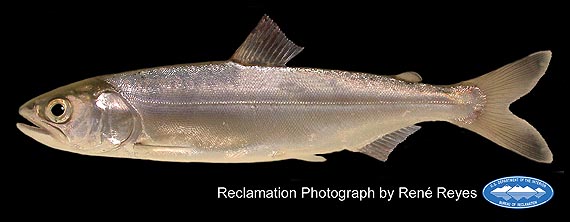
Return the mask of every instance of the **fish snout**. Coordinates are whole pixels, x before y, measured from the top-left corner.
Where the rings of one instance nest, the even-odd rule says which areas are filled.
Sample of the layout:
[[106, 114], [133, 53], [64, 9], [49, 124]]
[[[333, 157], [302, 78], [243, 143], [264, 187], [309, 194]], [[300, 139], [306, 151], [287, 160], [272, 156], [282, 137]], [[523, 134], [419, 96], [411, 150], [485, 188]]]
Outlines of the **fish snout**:
[[19, 114], [23, 117], [27, 118], [31, 115], [33, 115], [34, 111], [35, 103], [33, 101], [29, 101], [19, 107]]

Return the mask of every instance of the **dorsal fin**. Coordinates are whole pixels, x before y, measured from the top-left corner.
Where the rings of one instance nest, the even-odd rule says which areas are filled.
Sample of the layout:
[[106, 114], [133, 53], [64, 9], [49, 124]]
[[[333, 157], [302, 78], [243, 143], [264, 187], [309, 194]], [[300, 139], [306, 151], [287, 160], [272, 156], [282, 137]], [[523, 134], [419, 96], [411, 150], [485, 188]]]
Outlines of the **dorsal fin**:
[[413, 125], [406, 127], [385, 135], [377, 140], [365, 146], [358, 150], [358, 151], [367, 155], [375, 158], [382, 161], [386, 161], [389, 155], [398, 144], [404, 141], [407, 137], [415, 132], [420, 129], [420, 126]]
[[236, 51], [231, 58], [231, 60], [244, 65], [276, 66], [285, 66], [287, 62], [303, 50], [303, 47], [298, 46], [288, 39], [276, 24], [266, 15], [264, 15], [257, 25], [242, 44]]
[[418, 73], [414, 72], [405, 72], [400, 74], [392, 76], [393, 78], [405, 81], [407, 82], [418, 83], [422, 81], [422, 78]]

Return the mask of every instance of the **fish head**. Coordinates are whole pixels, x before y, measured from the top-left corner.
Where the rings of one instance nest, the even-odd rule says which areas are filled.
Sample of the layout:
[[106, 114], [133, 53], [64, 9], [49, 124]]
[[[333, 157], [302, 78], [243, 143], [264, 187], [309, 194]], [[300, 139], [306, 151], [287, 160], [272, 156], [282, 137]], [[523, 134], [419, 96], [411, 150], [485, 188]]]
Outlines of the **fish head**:
[[131, 139], [137, 125], [140, 121], [137, 113], [120, 94], [115, 91], [111, 85], [97, 78], [91, 78], [65, 86], [56, 89], [41, 95], [27, 102], [19, 108], [19, 114], [34, 125], [28, 125], [21, 123], [17, 123], [17, 128], [28, 136], [43, 144], [56, 149], [77, 153], [91, 155], [118, 156], [112, 154], [127, 143]]

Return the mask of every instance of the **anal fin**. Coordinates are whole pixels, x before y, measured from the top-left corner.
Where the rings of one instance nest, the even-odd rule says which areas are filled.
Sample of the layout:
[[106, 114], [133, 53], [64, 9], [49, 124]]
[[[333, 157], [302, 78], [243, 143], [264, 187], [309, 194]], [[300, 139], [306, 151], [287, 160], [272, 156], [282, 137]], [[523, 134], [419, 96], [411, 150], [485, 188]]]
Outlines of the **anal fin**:
[[365, 146], [358, 150], [358, 151], [367, 155], [375, 158], [382, 161], [386, 161], [389, 155], [399, 143], [403, 142], [408, 136], [414, 133], [422, 127], [413, 125], [398, 130], [391, 133], [385, 135], [379, 139]]

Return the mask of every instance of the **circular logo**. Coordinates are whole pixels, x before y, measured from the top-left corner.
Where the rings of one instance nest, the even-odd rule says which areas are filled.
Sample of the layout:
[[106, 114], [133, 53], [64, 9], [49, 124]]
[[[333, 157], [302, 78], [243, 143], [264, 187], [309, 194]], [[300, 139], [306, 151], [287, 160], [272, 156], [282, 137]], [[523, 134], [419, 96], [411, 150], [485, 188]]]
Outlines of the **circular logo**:
[[495, 205], [502, 207], [514, 209], [522, 209], [535, 207], [543, 204], [549, 201], [553, 196], [553, 188], [547, 183], [539, 179], [523, 176], [513, 176], [509, 177], [503, 177], [490, 182], [483, 189], [483, 195], [486, 200]]

